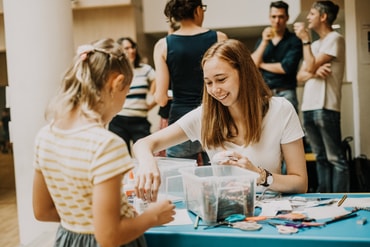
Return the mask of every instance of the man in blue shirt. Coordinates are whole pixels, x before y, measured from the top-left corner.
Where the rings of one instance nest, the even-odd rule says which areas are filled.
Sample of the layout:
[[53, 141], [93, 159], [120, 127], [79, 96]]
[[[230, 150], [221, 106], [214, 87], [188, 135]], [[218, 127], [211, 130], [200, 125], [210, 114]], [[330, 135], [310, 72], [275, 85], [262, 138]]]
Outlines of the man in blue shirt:
[[271, 25], [270, 27], [266, 27], [262, 33], [262, 37], [257, 42], [255, 51], [252, 53], [252, 57], [257, 67], [259, 67], [264, 78], [267, 84], [273, 92], [275, 96], [279, 96], [284, 97], [290, 101], [298, 113], [298, 103], [296, 91], [297, 83], [296, 77], [300, 61], [302, 57], [302, 41], [296, 37], [296, 35], [288, 30], [286, 25], [289, 18], [288, 9], [289, 8], [288, 4], [282, 1], [271, 2], [269, 17]]

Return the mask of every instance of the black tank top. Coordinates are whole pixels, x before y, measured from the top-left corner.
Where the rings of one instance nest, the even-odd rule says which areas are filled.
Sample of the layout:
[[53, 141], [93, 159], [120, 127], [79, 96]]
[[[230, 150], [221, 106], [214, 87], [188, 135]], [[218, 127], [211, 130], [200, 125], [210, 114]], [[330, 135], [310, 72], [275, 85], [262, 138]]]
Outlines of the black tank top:
[[171, 34], [166, 37], [167, 47], [167, 63], [169, 70], [171, 87], [173, 91], [173, 99], [169, 119], [169, 123], [172, 123], [185, 114], [201, 104], [203, 88], [203, 72], [201, 68], [201, 62], [203, 55], [210, 46], [217, 42], [217, 35], [216, 31], [210, 30], [203, 33], [197, 34], [192, 36]]

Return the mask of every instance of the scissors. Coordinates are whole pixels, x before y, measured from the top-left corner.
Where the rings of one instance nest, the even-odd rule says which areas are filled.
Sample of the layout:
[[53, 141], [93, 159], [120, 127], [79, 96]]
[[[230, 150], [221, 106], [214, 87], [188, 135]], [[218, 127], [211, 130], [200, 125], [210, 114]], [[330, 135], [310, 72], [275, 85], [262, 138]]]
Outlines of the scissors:
[[208, 226], [203, 229], [205, 230], [222, 226], [233, 227], [233, 223], [240, 221], [244, 221], [246, 218], [246, 216], [242, 214], [233, 214], [225, 218], [225, 220], [219, 222], [215, 225]]

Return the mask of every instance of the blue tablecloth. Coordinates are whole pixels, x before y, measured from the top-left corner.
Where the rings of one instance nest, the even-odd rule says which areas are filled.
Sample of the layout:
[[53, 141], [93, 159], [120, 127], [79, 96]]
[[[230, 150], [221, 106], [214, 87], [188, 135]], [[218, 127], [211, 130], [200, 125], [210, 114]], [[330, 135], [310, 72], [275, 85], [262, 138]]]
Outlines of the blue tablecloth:
[[[337, 247], [348, 246], [370, 246], [370, 222], [363, 225], [356, 224], [357, 220], [365, 217], [370, 221], [370, 211], [361, 210], [357, 212], [358, 216], [340, 221], [318, 228], [310, 228], [300, 229], [299, 233], [287, 235], [278, 233], [275, 227], [268, 224], [263, 224], [263, 228], [258, 231], [244, 231], [232, 228], [221, 227], [204, 230], [204, 226], [199, 226], [198, 229], [194, 229], [193, 225], [169, 226], [155, 227], [147, 231], [145, 235], [149, 247], [199, 247], [203, 246], [212, 247], [221, 247], [270, 246], [274, 247], [285, 246], [283, 247], [292, 246], [300, 247], [313, 246], [317, 247], [326, 246], [333, 246]], [[314, 194], [303, 194], [298, 196], [311, 197], [341, 198], [343, 194]], [[370, 197], [370, 192], [363, 194], [348, 194], [348, 198], [355, 197]], [[189, 214], [194, 221], [194, 215], [189, 213]]]

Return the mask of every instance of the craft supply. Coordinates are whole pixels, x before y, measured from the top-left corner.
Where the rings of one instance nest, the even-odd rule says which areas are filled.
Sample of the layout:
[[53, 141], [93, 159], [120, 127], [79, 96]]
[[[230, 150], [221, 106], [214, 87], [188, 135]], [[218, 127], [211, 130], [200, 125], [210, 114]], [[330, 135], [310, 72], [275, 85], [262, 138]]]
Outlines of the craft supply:
[[234, 222], [242, 221], [246, 219], [245, 215], [241, 214], [233, 214], [225, 218], [225, 221], [233, 223]]
[[214, 225], [209, 226], [203, 229], [205, 229], [205, 230], [218, 227], [221, 226], [233, 227], [233, 223], [245, 220], [245, 215], [241, 214], [232, 214], [225, 218], [225, 220], [221, 221]]
[[197, 229], [199, 224], [200, 217], [197, 215], [195, 221], [194, 225], [194, 229]]
[[262, 225], [255, 222], [247, 222], [243, 221], [245, 222], [237, 222], [232, 224], [233, 228], [237, 228], [241, 230], [248, 231], [254, 231], [258, 230], [262, 228]]
[[285, 214], [281, 214], [274, 216], [268, 216], [270, 217], [264, 216], [258, 216], [248, 217], [244, 219], [247, 221], [261, 221], [269, 219], [281, 219], [285, 220], [302, 221], [312, 221], [312, 219], [308, 219], [306, 215], [305, 214], [297, 213], [287, 213]]
[[297, 228], [290, 226], [281, 225], [277, 225], [276, 228], [277, 228], [279, 233], [284, 234], [293, 234], [298, 232], [298, 228]]
[[337, 205], [338, 207], [341, 206], [346, 199], [347, 198], [347, 194], [344, 194], [342, 198], [339, 200]]
[[353, 211], [360, 211], [358, 210], [370, 211], [370, 207], [355, 207]]
[[330, 220], [326, 221], [325, 224], [328, 224], [343, 220], [357, 216], [357, 214], [352, 212], [351, 213], [338, 216], [334, 217]]
[[296, 233], [298, 232], [298, 228], [293, 226], [287, 226], [283, 224], [277, 223], [269, 222], [269, 224], [275, 227], [276, 229], [277, 227], [278, 232], [282, 234], [291, 234]]
[[356, 224], [363, 225], [367, 223], [367, 219], [366, 218], [362, 218], [358, 220], [357, 219]]

